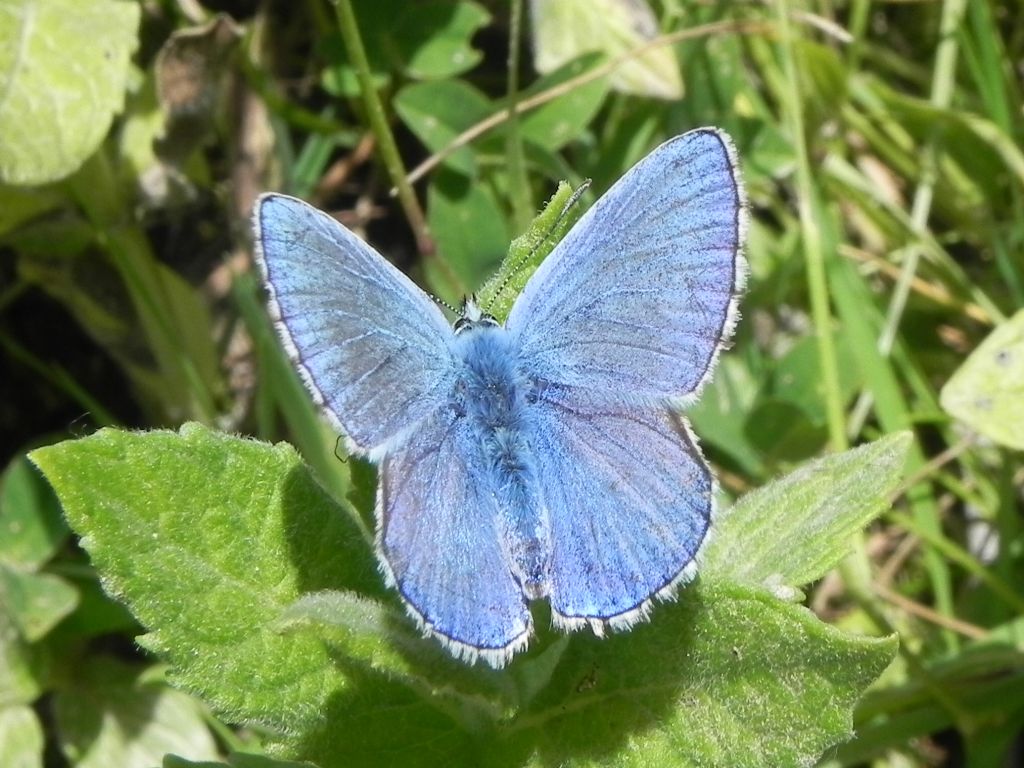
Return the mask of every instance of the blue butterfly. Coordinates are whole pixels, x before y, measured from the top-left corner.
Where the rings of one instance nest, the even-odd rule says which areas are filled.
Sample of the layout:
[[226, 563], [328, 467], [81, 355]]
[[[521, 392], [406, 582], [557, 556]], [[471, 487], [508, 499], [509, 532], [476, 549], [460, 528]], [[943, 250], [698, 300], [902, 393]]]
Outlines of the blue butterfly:
[[354, 451], [378, 464], [377, 551], [382, 571], [424, 633], [435, 636], [456, 656], [501, 667], [526, 645], [533, 629], [529, 601], [549, 599], [554, 625], [571, 631], [588, 625], [599, 635], [647, 619], [654, 599], [671, 599], [677, 586], [691, 579], [712, 517], [713, 479], [680, 408], [695, 399], [734, 327], [743, 279], [744, 197], [732, 142], [723, 132], [706, 127], [665, 142], [624, 175], [576, 224], [531, 277], [503, 326], [469, 301], [453, 328], [435, 303], [394, 266], [332, 218], [297, 199], [275, 194], [261, 196], [254, 212], [258, 258], [281, 340], [317, 404]]

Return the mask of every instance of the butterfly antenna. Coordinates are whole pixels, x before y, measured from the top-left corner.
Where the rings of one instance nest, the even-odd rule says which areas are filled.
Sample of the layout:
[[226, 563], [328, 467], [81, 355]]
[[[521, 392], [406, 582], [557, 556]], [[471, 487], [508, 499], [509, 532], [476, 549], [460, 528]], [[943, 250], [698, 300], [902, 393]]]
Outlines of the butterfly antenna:
[[535, 245], [509, 269], [505, 277], [493, 294], [492, 305], [507, 287], [522, 265], [532, 258], [558, 228], [569, 212], [591, 185], [591, 179], [585, 179], [566, 202], [558, 216], [543, 237], [539, 239]]
[[458, 316], [462, 314], [462, 311], [456, 308], [444, 300], [432, 294], [427, 295], [437, 304], [447, 309], [454, 314]]

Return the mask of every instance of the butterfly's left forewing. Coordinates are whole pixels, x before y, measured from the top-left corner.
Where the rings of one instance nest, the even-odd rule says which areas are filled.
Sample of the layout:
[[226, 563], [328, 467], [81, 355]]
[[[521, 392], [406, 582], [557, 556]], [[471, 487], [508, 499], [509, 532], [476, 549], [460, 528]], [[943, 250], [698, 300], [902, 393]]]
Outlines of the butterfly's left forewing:
[[408, 435], [417, 425], [445, 403], [455, 372], [451, 327], [437, 306], [409, 279], [336, 220], [295, 198], [270, 193], [259, 198], [254, 215], [257, 239], [257, 258], [270, 294], [270, 307], [283, 342], [311, 393], [338, 430], [345, 433], [355, 448], [367, 453]]

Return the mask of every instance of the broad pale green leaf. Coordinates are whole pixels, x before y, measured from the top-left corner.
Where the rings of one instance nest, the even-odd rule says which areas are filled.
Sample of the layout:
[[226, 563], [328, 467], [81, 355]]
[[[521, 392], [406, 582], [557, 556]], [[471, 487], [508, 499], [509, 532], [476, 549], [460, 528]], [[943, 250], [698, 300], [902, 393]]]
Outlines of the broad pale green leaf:
[[[608, 78], [600, 77], [586, 83], [573, 86], [553, 99], [535, 108], [523, 112], [520, 119], [522, 136], [534, 144], [550, 151], [555, 151], [582, 135], [603, 104], [608, 92]], [[520, 101], [557, 87], [597, 66], [602, 57], [595, 54], [586, 54], [538, 80], [520, 96]]]
[[[531, 4], [533, 36], [534, 64], [539, 72], [548, 73], [583, 53], [598, 51], [613, 60], [643, 46], [658, 34], [657, 20], [645, 0], [534, 0]], [[682, 98], [683, 86], [678, 63], [671, 47], [665, 46], [651, 49], [622, 63], [610, 76], [610, 87], [622, 92], [671, 100]]]
[[123, 104], [131, 56], [136, 47], [140, 5], [122, 0], [7, 0], [0, 4], [0, 136], [0, 181], [23, 185], [36, 185], [64, 178], [75, 170], [96, 150]]
[[33, 642], [43, 637], [61, 620], [73, 611], [78, 603], [78, 591], [64, 579], [54, 574], [24, 572], [0, 562], [0, 610], [6, 610], [12, 621], [24, 639]]
[[574, 201], [574, 193], [571, 187], [563, 182], [541, 212], [530, 225], [527, 231], [512, 241], [507, 255], [494, 275], [476, 294], [480, 305], [501, 322], [505, 320], [515, 300], [530, 277], [579, 216], [581, 209], [570, 206]]
[[1024, 309], [996, 328], [978, 347], [952, 376], [941, 391], [941, 405], [948, 412], [982, 435], [1009, 447], [1024, 450]]
[[328, 498], [289, 445], [272, 446], [217, 433], [197, 425], [187, 425], [179, 432], [130, 433], [107, 429], [83, 439], [36, 450], [30, 455], [55, 488], [72, 525], [101, 574], [108, 591], [122, 599], [150, 633], [140, 640], [171, 663], [170, 679], [200, 695], [232, 720], [263, 723], [292, 732], [318, 717], [326, 703], [345, 683], [321, 642], [305, 635], [281, 636], [276, 625], [284, 609], [305, 592], [326, 589], [353, 589], [371, 596], [382, 589], [367, 535]]
[[[443, 80], [425, 83], [415, 83], [402, 88], [396, 96], [393, 103], [396, 111], [408, 127], [424, 144], [433, 153], [446, 147], [461, 133], [490, 114], [494, 109], [487, 97], [480, 91], [461, 80]], [[472, 148], [467, 146], [459, 149], [446, 158], [445, 163], [450, 168], [468, 176], [474, 176], [476, 169]]]
[[18, 456], [8, 466], [0, 479], [0, 561], [32, 570], [37, 569], [52, 557], [68, 535], [68, 529], [53, 491], [40, 474], [24, 456]]
[[44, 741], [42, 728], [35, 713], [30, 707], [22, 705], [0, 707], [0, 766], [7, 768], [42, 768]]
[[810, 462], [784, 477], [749, 493], [730, 509], [719, 514], [713, 525], [713, 536], [702, 552], [701, 576], [709, 582], [725, 581], [798, 587], [817, 579], [848, 553], [852, 536], [887, 507], [889, 495], [899, 481], [913, 437], [904, 432], [882, 438], [876, 442]]
[[150, 768], [161, 763], [167, 752], [187, 755], [198, 760], [216, 758], [217, 752], [213, 738], [205, 723], [199, 703], [187, 695], [159, 682], [144, 682], [137, 670], [108, 658], [93, 655], [87, 664], [79, 665], [54, 697], [54, 710], [61, 747], [76, 768]]

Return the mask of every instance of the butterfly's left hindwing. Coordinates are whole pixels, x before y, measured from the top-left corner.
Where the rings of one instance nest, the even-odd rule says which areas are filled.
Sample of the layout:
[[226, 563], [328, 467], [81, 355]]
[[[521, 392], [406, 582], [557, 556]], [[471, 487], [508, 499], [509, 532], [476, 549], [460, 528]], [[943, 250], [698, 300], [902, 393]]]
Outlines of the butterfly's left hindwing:
[[378, 548], [394, 582], [422, 628], [440, 638], [455, 654], [471, 660], [480, 654], [495, 667], [503, 664], [528, 641], [532, 621], [522, 592], [512, 575], [497, 528], [497, 509], [476, 436], [452, 411], [445, 411], [426, 421], [407, 443], [382, 460], [378, 505]]
[[451, 327], [437, 306], [401, 272], [334, 219], [295, 198], [273, 194], [261, 196], [255, 210], [258, 261], [270, 294], [270, 308], [285, 346], [310, 391], [336, 427], [361, 451], [369, 452], [403, 436], [445, 403], [455, 372]]

